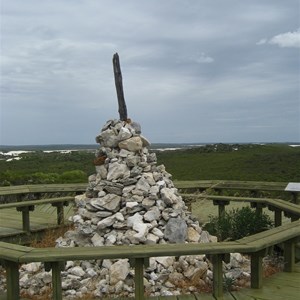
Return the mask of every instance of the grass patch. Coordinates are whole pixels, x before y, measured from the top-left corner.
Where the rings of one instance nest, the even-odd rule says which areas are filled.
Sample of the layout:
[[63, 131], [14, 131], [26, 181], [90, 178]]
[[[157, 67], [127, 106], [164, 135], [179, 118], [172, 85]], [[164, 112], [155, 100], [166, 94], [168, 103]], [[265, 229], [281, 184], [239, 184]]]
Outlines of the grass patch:
[[50, 229], [46, 230], [41, 239], [36, 239], [31, 242], [29, 246], [35, 248], [42, 248], [55, 247], [56, 245], [56, 241], [59, 237], [64, 236], [64, 235], [67, 231], [75, 229], [73, 224], [70, 224], [70, 225], [58, 227], [54, 229]]

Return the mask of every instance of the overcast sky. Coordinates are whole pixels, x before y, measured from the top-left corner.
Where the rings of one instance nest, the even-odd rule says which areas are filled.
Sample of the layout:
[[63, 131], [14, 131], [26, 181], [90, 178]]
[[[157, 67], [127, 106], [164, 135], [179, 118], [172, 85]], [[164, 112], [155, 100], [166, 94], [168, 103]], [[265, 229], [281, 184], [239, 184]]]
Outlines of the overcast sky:
[[153, 143], [162, 142], [300, 142], [300, 20], [299, 0], [225, 0], [137, 0], [133, 1], [97, 0], [1, 0], [1, 67], [0, 145], [95, 143], [95, 138], [107, 120], [119, 118], [112, 64], [112, 57], [115, 52], [119, 53], [123, 78], [124, 91], [129, 117], [142, 125], [142, 134]]

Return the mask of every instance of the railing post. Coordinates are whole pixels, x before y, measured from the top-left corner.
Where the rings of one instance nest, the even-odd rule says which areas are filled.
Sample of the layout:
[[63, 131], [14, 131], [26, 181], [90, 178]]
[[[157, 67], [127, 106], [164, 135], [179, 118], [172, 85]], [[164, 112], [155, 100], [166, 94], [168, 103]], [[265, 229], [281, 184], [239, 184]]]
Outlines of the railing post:
[[252, 204], [250, 204], [252, 208], [256, 208], [256, 213], [258, 217], [261, 217], [263, 212], [263, 209], [266, 205], [262, 203], [252, 202], [250, 203]]
[[274, 208], [274, 213], [275, 227], [278, 227], [282, 225], [282, 211], [280, 209]]
[[284, 271], [287, 272], [293, 272], [295, 267], [295, 247], [296, 241], [295, 239], [291, 239], [284, 242]]
[[229, 205], [230, 201], [228, 200], [213, 200], [213, 204], [216, 205], [218, 205], [218, 214], [219, 218], [226, 216], [225, 215], [225, 206], [228, 205]]
[[298, 193], [296, 190], [295, 192], [291, 192], [292, 198], [292, 203], [296, 204], [300, 204], [300, 201], [298, 197]]
[[22, 225], [23, 231], [28, 232], [30, 232], [30, 222], [29, 211], [29, 207], [25, 207], [23, 208], [22, 209]]
[[60, 202], [56, 203], [52, 203], [54, 204], [51, 204], [57, 208], [57, 224], [59, 225], [63, 225], [64, 223], [64, 203]]
[[144, 266], [147, 267], [149, 266], [149, 258], [134, 258], [129, 260], [131, 267], [134, 267], [135, 269], [135, 274], [134, 278], [135, 284], [135, 299], [142, 300], [144, 300], [145, 299], [144, 294]]
[[263, 270], [262, 263], [263, 255], [262, 251], [259, 251], [251, 254], [251, 288], [253, 288], [258, 289], [262, 287]]
[[222, 254], [214, 254], [216, 255], [212, 255], [213, 273], [213, 296], [217, 299], [223, 299], [223, 277], [222, 258]]
[[258, 190], [250, 190], [250, 193], [251, 197], [258, 197], [258, 193], [259, 195]]
[[299, 216], [292, 214], [291, 217], [291, 222], [293, 222], [299, 220]]
[[261, 217], [262, 215], [264, 205], [260, 203], [257, 203], [256, 206], [256, 212], [257, 216]]
[[[228, 200], [213, 200], [213, 204], [216, 205], [218, 205], [218, 215], [219, 221], [220, 219], [225, 217], [225, 212], [226, 214], [225, 207], [227, 205], [229, 205], [230, 201]], [[224, 236], [220, 236], [220, 240], [221, 242], [224, 238]]]
[[63, 266], [64, 262], [61, 262], [57, 261], [55, 262], [46, 262], [45, 265], [45, 270], [48, 271], [52, 270], [52, 299], [55, 300], [62, 300], [62, 292], [61, 271], [63, 268]]
[[139, 299], [143, 300], [144, 298], [144, 266], [143, 264], [144, 260], [142, 259], [136, 259], [135, 262], [135, 299]]
[[30, 233], [30, 219], [29, 212], [34, 210], [34, 206], [24, 206], [26, 207], [21, 207], [17, 208], [17, 211], [21, 211], [22, 213], [22, 230], [26, 232], [26, 233]]
[[20, 294], [19, 279], [19, 264], [15, 262], [9, 261], [5, 261], [6, 274], [7, 284], [7, 299], [12, 300], [18, 300], [20, 299], [19, 292]]

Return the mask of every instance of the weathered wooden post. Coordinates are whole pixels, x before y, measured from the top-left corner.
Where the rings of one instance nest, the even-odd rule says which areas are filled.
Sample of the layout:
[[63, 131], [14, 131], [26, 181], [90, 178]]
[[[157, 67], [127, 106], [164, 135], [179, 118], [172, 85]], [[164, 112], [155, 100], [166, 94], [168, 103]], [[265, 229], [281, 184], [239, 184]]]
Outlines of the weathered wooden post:
[[118, 101], [120, 120], [125, 121], [127, 120], [127, 109], [124, 96], [122, 80], [122, 75], [120, 65], [118, 52], [113, 55], [113, 66], [115, 82], [116, 89], [117, 93]]

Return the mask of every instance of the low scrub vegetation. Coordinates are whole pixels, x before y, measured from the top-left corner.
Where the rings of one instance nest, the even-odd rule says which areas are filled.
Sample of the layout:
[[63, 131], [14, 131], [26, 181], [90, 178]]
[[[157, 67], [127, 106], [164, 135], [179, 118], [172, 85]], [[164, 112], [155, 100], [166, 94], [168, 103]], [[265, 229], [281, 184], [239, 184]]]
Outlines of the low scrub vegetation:
[[85, 151], [79, 151], [67, 153], [61, 153], [57, 152], [45, 153], [41, 151], [24, 153], [19, 156], [20, 160], [5, 161], [7, 160], [0, 160], [0, 185], [4, 186], [7, 185], [34, 184], [68, 183], [80, 183], [86, 182], [89, 175], [94, 173], [95, 169], [93, 163], [95, 156], [93, 152]]
[[248, 207], [244, 207], [239, 209], [239, 208], [230, 210], [229, 212], [225, 212], [224, 216], [219, 217], [217, 216], [209, 216], [209, 222], [204, 225], [204, 229], [208, 231], [209, 233], [218, 237], [218, 240], [237, 240], [241, 238], [255, 234], [271, 228], [273, 225], [273, 223], [268, 215], [264, 213], [261, 215], [257, 214], [255, 210]]
[[[291, 147], [285, 144], [268, 144], [264, 145], [244, 144], [214, 144], [196, 148], [168, 151], [157, 151], [158, 163], [165, 165], [168, 172], [172, 174], [174, 180], [240, 180], [257, 181], [300, 182], [300, 147]], [[21, 154], [19, 160], [6, 161], [8, 157], [0, 154], [0, 186], [11, 185], [29, 184], [72, 183], [87, 182], [89, 176], [95, 172], [95, 168], [93, 163], [95, 156], [93, 151], [75, 151], [67, 153], [35, 151]]]
[[293, 147], [283, 144], [276, 144], [256, 145], [252, 144], [244, 145], [236, 145], [218, 144], [190, 149], [174, 151], [166, 151], [158, 154], [158, 158], [159, 162], [165, 164], [167, 171], [173, 175], [173, 179], [182, 180], [234, 180], [257, 181], [292, 182], [300, 182], [300, 147]]

